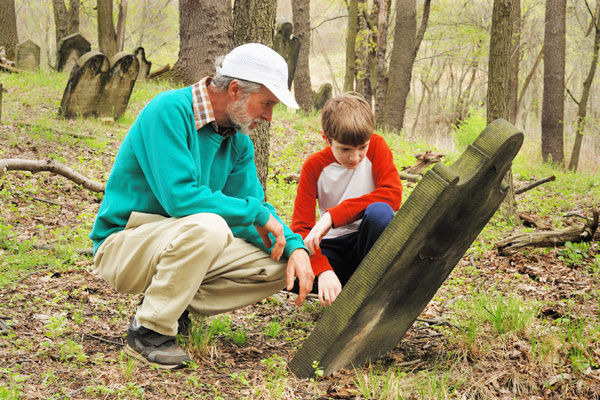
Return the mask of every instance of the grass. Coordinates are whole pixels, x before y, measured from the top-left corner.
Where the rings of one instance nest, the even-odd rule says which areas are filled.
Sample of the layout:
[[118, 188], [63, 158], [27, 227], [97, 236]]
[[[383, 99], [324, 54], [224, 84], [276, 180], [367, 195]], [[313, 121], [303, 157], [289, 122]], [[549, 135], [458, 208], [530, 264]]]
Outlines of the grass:
[[[599, 394], [600, 348], [600, 256], [598, 243], [572, 243], [556, 248], [526, 250], [513, 257], [499, 257], [493, 243], [521, 227], [494, 216], [420, 317], [445, 320], [447, 325], [414, 324], [398, 347], [378, 360], [328, 377], [319, 376], [320, 366], [316, 365], [313, 380], [299, 380], [289, 373], [287, 364], [324, 311], [317, 301], [308, 301], [298, 310], [286, 296], [276, 295], [244, 310], [206, 318], [194, 318], [189, 339], [180, 338], [194, 359], [187, 370], [176, 372], [155, 371], [124, 355], [120, 349], [124, 330], [140, 296], [115, 294], [92, 273], [92, 259], [76, 252], [91, 245], [87, 237], [102, 196], [48, 173], [9, 172], [0, 177], [0, 317], [6, 317], [7, 332], [0, 336], [0, 356], [11, 353], [10, 361], [0, 363], [0, 398], [29, 398], [34, 388], [49, 398], [83, 397], [88, 398], [311, 398], [334, 397], [336, 393], [365, 399], [533, 398], [589, 398]], [[126, 114], [117, 123], [93, 119], [66, 121], [56, 117], [66, 79], [66, 75], [44, 72], [0, 76], [8, 92], [3, 97], [0, 157], [55, 159], [100, 182], [106, 182], [118, 147], [135, 117], [150, 98], [170, 87], [163, 83], [136, 83]], [[600, 197], [600, 176], [592, 173], [574, 173], [540, 162], [536, 144], [529, 140], [512, 165], [517, 186], [554, 174], [556, 180], [518, 196], [519, 211], [528, 213], [553, 230], [584, 219], [566, 214], [574, 211], [589, 218]], [[304, 158], [323, 146], [318, 112], [303, 116], [278, 105], [273, 118], [268, 197], [285, 222], [290, 222], [297, 183], [288, 177], [299, 173]], [[414, 164], [414, 154], [430, 150], [445, 152], [448, 164], [458, 157], [461, 150], [433, 148], [426, 143], [412, 143], [403, 135], [379, 132], [388, 141], [398, 168]], [[463, 148], [478, 132], [477, 110], [456, 132], [456, 149]], [[405, 199], [415, 185], [405, 183]], [[40, 249], [40, 244], [52, 245], [52, 250]]]

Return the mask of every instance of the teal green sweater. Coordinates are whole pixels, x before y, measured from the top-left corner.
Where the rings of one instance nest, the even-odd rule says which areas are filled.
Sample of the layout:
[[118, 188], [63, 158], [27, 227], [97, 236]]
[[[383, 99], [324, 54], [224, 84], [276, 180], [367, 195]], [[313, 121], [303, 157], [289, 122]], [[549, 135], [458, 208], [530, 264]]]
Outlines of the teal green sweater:
[[[193, 214], [207, 212], [218, 214], [225, 219], [235, 236], [246, 240], [266, 250], [264, 244], [253, 225], [263, 226], [272, 214], [279, 220], [273, 207], [264, 201], [264, 193], [257, 176], [254, 160], [254, 150], [249, 136], [239, 133], [224, 139], [209, 124], [196, 131], [193, 111], [191, 86], [182, 89], [165, 92], [155, 97], [141, 112], [126, 136], [119, 150], [106, 186], [105, 195], [90, 235], [94, 245], [94, 253], [108, 236], [125, 228], [132, 211], [163, 215], [167, 217], [182, 217]], [[287, 242], [284, 253], [285, 258], [296, 248], [305, 248], [301, 236], [293, 233], [284, 223], [284, 231]]]

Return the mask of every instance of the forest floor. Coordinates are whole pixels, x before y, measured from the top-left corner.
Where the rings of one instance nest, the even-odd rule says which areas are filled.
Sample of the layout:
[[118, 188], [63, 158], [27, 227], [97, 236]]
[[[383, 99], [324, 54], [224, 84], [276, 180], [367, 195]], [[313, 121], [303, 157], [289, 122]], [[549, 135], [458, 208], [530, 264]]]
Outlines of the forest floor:
[[[292, 303], [296, 295], [280, 292], [257, 304], [217, 317], [195, 318], [191, 338], [182, 341], [194, 359], [189, 368], [177, 371], [163, 371], [148, 367], [122, 353], [126, 331], [140, 295], [117, 294], [93, 271], [93, 258], [78, 251], [92, 245], [86, 238], [102, 196], [54, 174], [10, 171], [0, 178], [0, 398], [50, 399], [162, 399], [166, 398], [249, 399], [449, 399], [600, 399], [600, 243], [521, 251], [512, 256], [501, 256], [494, 247], [494, 241], [525, 229], [493, 218], [395, 349], [369, 364], [310, 379], [297, 379], [287, 366], [324, 311], [314, 297], [299, 308]], [[62, 121], [56, 117], [56, 99], [52, 105], [16, 100], [4, 109], [14, 115], [0, 124], [0, 158], [55, 159], [104, 184], [121, 141], [131, 122], [82, 122]], [[270, 197], [288, 219], [293, 182], [283, 190], [278, 168], [293, 156], [295, 169], [305, 155], [320, 147], [318, 127], [313, 120], [289, 121], [283, 113], [273, 127]], [[556, 184], [545, 185], [519, 196], [520, 207], [542, 226], [557, 229], [582, 220], [578, 217], [564, 215], [569, 212], [591, 218], [591, 209], [600, 205], [597, 176], [581, 190], [562, 194], [563, 202], [557, 203]], [[516, 186], [521, 186], [531, 179], [516, 175]], [[12, 88], [15, 100], [29, 90]], [[49, 95], [60, 98], [59, 89], [47, 88]], [[143, 101], [134, 102], [133, 117]], [[298, 137], [304, 137], [299, 151]]]

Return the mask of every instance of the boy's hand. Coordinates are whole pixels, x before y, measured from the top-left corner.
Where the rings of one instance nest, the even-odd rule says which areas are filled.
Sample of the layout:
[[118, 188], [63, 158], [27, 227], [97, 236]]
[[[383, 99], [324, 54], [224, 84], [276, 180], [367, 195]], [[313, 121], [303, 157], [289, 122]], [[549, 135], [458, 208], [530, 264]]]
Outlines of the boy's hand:
[[334, 271], [330, 270], [326, 270], [319, 274], [318, 285], [318, 298], [322, 306], [331, 306], [331, 305], [342, 290], [342, 286], [337, 276]]
[[330, 213], [326, 212], [310, 231], [308, 235], [304, 238], [304, 242], [306, 246], [309, 250], [311, 254], [315, 254], [316, 250], [320, 249], [320, 243], [322, 239], [327, 233], [330, 229], [332, 225], [332, 219]]
[[302, 304], [308, 294], [312, 290], [314, 279], [314, 274], [312, 270], [308, 253], [303, 249], [295, 249], [290, 255], [287, 265], [286, 276], [287, 289], [289, 292], [293, 288], [295, 279], [297, 276], [299, 283], [299, 293], [295, 303], [298, 307]]
[[268, 233], [272, 233], [275, 237], [275, 244], [271, 251], [271, 258], [278, 261], [281, 257], [283, 253], [286, 243], [283, 226], [273, 215], [270, 215], [269, 219], [266, 224], [262, 227], [255, 225], [257, 231], [261, 237], [266, 248], [270, 248], [272, 243]]

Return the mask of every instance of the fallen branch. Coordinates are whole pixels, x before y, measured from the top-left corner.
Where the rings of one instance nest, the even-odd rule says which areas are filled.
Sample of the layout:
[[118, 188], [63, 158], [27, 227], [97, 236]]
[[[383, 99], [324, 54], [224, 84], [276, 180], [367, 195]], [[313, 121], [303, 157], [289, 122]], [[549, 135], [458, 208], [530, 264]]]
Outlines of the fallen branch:
[[417, 182], [421, 180], [422, 178], [422, 176], [418, 174], [414, 174], [408, 173], [404, 171], [400, 171], [399, 174], [401, 179], [413, 182]]
[[555, 176], [551, 176], [534, 182], [519, 189], [515, 189], [515, 194], [521, 194], [534, 188], [540, 185], [551, 181], [555, 181]]
[[30, 171], [34, 173], [44, 171], [51, 172], [65, 177], [78, 184], [80, 184], [87, 189], [96, 192], [104, 193], [104, 185], [88, 178], [61, 163], [51, 160], [42, 161], [38, 160], [16, 159], [0, 159], [0, 176], [10, 170]]
[[24, 71], [8, 65], [0, 63], [0, 71], [2, 70], [13, 73], [19, 73], [24, 72]]
[[441, 153], [435, 153], [430, 150], [424, 153], [416, 154], [415, 157], [418, 162], [411, 166], [402, 169], [402, 172], [415, 175], [419, 175], [429, 166], [436, 163], [441, 162], [442, 157], [445, 155]]
[[519, 234], [511, 236], [496, 243], [496, 247], [501, 255], [506, 256], [511, 255], [524, 248], [556, 247], [561, 246], [568, 242], [577, 243], [581, 242], [600, 241], [600, 232], [597, 228], [599, 223], [599, 214], [597, 210], [593, 210], [593, 219], [590, 223], [583, 225], [573, 226], [561, 231], [539, 231]]

